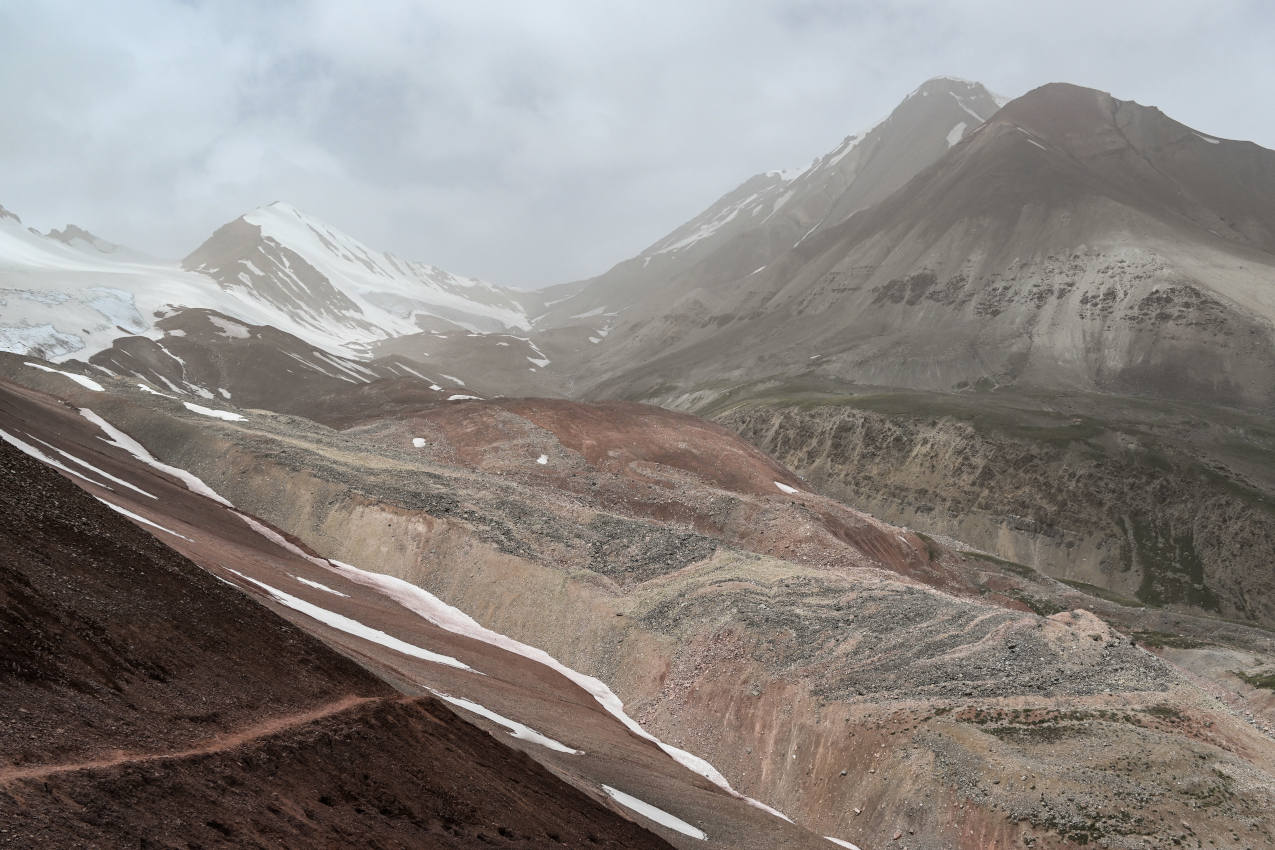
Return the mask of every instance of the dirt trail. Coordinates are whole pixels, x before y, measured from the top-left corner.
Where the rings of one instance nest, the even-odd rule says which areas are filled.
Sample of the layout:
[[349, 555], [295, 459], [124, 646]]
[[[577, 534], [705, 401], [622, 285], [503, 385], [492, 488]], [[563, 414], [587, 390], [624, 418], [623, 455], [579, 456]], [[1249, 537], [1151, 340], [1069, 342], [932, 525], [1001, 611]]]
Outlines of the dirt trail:
[[375, 698], [348, 695], [306, 711], [272, 717], [243, 729], [213, 737], [196, 747], [169, 752], [149, 753], [136, 753], [118, 752], [110, 757], [70, 763], [11, 766], [0, 768], [0, 787], [24, 780], [46, 778], [53, 775], [84, 770], [98, 770], [124, 764], [180, 759], [230, 750], [256, 740], [339, 713], [357, 705], [375, 701]]

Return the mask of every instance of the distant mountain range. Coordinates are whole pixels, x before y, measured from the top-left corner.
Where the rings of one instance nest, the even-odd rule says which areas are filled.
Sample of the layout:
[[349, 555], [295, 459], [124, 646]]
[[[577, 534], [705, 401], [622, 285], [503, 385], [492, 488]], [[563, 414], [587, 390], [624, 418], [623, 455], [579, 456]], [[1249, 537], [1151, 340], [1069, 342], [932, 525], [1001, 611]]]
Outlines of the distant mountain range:
[[0, 846], [88, 845], [796, 848], [1271, 846], [1275, 832], [1275, 573], [1275, 152], [1195, 131], [1153, 109], [1080, 87], [1051, 83], [1009, 102], [970, 81], [937, 77], [910, 93], [888, 117], [799, 170], [757, 174], [639, 254], [588, 280], [521, 293], [381, 252], [284, 203], [271, 203], [227, 223], [179, 263], [152, 259], [73, 225], [39, 234], [0, 206], [0, 751]]

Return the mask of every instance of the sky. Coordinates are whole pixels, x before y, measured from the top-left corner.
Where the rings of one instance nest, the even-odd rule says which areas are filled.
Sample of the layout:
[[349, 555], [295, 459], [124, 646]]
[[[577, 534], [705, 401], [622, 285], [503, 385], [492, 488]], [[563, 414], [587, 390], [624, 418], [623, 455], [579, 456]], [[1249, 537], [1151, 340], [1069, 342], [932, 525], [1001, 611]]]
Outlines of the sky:
[[261, 204], [283, 199], [372, 246], [507, 286], [534, 287], [594, 276], [654, 242], [754, 173], [803, 165], [884, 116], [925, 79], [945, 74], [980, 81], [999, 94], [1016, 96], [1052, 80], [1087, 85], [1152, 106], [1201, 131], [1275, 148], [1275, 4], [1264, 0], [1068, 0], [672, 0], [333, 2], [329, 0], [117, 0], [0, 2], [1, 204], [41, 230], [73, 222], [106, 238], [161, 257], [184, 257], [224, 223]]

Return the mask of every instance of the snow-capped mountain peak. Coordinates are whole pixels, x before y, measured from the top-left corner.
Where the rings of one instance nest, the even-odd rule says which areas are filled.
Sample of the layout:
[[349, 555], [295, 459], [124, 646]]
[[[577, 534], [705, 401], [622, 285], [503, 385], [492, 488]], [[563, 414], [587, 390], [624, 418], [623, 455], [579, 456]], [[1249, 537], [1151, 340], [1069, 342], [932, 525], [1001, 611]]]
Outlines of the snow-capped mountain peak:
[[528, 327], [527, 316], [513, 294], [478, 279], [455, 275], [426, 263], [404, 259], [370, 247], [317, 218], [281, 201], [258, 208], [225, 225], [183, 262], [185, 268], [211, 275], [224, 287], [246, 291], [288, 313], [303, 325], [341, 328], [351, 341], [364, 342], [439, 327], [459, 327], [476, 332]]
[[182, 308], [207, 308], [252, 325], [271, 325], [332, 354], [363, 357], [375, 341], [426, 330], [503, 331], [528, 327], [525, 311], [512, 293], [492, 285], [378, 251], [287, 204], [277, 203], [259, 208], [223, 226], [181, 264], [158, 261], [112, 244], [73, 224], [45, 235], [23, 227], [15, 214], [0, 209], [0, 301], [0, 350], [59, 359], [90, 356], [123, 335], [163, 336], [155, 322]]

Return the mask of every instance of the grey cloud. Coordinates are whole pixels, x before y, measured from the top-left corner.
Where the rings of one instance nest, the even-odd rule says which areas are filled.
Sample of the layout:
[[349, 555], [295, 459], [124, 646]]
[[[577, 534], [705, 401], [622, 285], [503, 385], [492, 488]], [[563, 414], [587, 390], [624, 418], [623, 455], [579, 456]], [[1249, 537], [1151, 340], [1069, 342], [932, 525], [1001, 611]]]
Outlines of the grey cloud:
[[747, 0], [615, 2], [340, 3], [336, 2], [124, 2], [89, 4], [53, 1], [0, 8], [0, 76], [7, 105], [0, 141], [6, 159], [0, 201], [43, 229], [73, 220], [110, 238], [160, 255], [183, 255], [226, 220], [269, 200], [286, 199], [369, 243], [461, 272], [515, 285], [552, 283], [593, 274], [650, 243], [755, 171], [802, 164], [880, 117], [924, 79], [944, 72], [969, 77], [1011, 96], [1053, 79], [1072, 81], [1159, 106], [1174, 117], [1212, 133], [1275, 145], [1275, 115], [1266, 109], [1275, 75], [1268, 57], [1275, 30], [1267, 4], [1251, 2], [1094, 2]]

